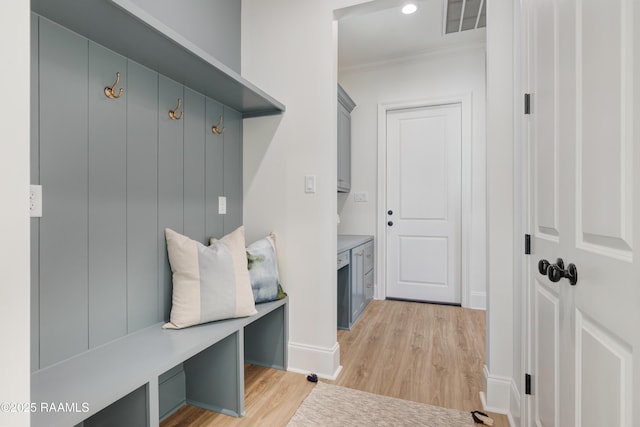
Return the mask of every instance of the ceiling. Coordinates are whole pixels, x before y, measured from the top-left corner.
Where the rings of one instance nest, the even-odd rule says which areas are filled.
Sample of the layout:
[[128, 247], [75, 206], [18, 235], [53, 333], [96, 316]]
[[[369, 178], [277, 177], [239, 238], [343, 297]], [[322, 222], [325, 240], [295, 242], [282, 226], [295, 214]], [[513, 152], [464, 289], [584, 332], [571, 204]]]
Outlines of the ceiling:
[[[401, 8], [408, 0], [376, 0], [343, 9], [336, 12], [338, 20], [338, 64], [340, 69], [345, 69], [397, 60], [403, 58], [474, 45], [481, 45], [485, 39], [485, 28], [474, 29], [477, 23], [479, 28], [485, 25], [484, 12], [486, 8], [483, 0], [413, 0], [418, 7], [417, 11], [410, 15], [402, 15]], [[456, 32], [445, 33], [445, 21], [450, 31]], [[449, 9], [449, 18], [444, 14]], [[462, 27], [464, 31], [457, 31]]]

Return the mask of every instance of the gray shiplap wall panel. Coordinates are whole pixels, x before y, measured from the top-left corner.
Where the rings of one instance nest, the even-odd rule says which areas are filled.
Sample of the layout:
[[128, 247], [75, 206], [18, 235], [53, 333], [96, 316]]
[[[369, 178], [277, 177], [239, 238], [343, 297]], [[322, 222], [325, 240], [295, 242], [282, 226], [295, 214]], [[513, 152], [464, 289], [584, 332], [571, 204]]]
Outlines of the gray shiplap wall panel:
[[147, 408], [149, 406], [147, 386], [142, 386], [112, 404], [84, 421], [81, 427], [108, 427], [115, 426], [148, 427], [150, 424]]
[[167, 252], [164, 230], [170, 228], [179, 233], [183, 233], [184, 217], [183, 203], [184, 199], [183, 185], [184, 178], [183, 161], [183, 120], [173, 120], [169, 118], [168, 111], [176, 107], [178, 98], [184, 98], [183, 86], [163, 76], [159, 76], [159, 91], [158, 114], [159, 119], [158, 152], [158, 209], [160, 249], [159, 254], [159, 273], [160, 311], [162, 318], [168, 320], [171, 308], [172, 278]]
[[[31, 65], [30, 134], [30, 184], [40, 184], [39, 138], [39, 89], [38, 78], [39, 56], [38, 17], [32, 14], [30, 22], [31, 34]], [[30, 253], [31, 314], [31, 371], [36, 370], [39, 366], [39, 247], [40, 218], [30, 218]]]
[[219, 117], [223, 115], [223, 106], [219, 103], [207, 97], [206, 104], [206, 145], [205, 149], [206, 159], [206, 170], [205, 174], [206, 188], [206, 234], [207, 238], [214, 237], [219, 238], [224, 235], [224, 231], [223, 216], [218, 214], [218, 197], [223, 195], [224, 174], [223, 170], [224, 164], [223, 139], [223, 135], [217, 135], [212, 132], [212, 126], [217, 124]]
[[172, 376], [168, 378], [159, 378], [159, 415], [161, 420], [165, 418], [178, 409], [185, 403], [186, 391], [186, 379], [184, 371], [181, 364], [178, 371]]
[[224, 123], [225, 127], [224, 140], [224, 194], [227, 199], [227, 213], [224, 217], [224, 233], [227, 234], [243, 224], [242, 200], [243, 196], [243, 188], [242, 169], [243, 165], [242, 126], [242, 117], [240, 113], [230, 108], [224, 107]]
[[205, 97], [185, 87], [184, 97], [184, 138], [184, 235], [208, 245], [206, 241], [205, 224], [205, 125], [206, 121], [205, 112]]
[[127, 110], [127, 290], [128, 332], [132, 332], [162, 320], [159, 311], [158, 265], [159, 261], [158, 216], [158, 74], [132, 61], [128, 61]]
[[127, 334], [126, 229], [126, 147], [127, 91], [119, 99], [111, 99], [104, 95], [104, 88], [113, 84], [117, 71], [121, 74], [118, 88], [124, 88], [127, 83], [127, 59], [90, 41], [89, 46], [89, 207], [88, 215], [89, 235], [89, 347], [94, 347]]
[[[32, 23], [32, 101], [31, 180], [44, 186], [44, 218], [32, 220], [32, 370], [43, 368], [124, 334], [133, 332], [169, 317], [171, 302], [171, 274], [166, 251], [164, 228], [170, 227], [204, 243], [212, 236], [219, 237], [241, 224], [242, 158], [242, 128], [240, 118], [221, 104], [132, 61], [117, 55], [35, 14]], [[122, 73], [120, 85], [126, 90], [121, 99], [111, 100], [103, 96], [104, 86], [113, 84], [116, 70]], [[175, 108], [178, 98], [182, 98], [185, 115], [182, 120], [169, 120], [168, 110]], [[214, 135], [210, 129], [225, 113], [225, 135]], [[228, 214], [218, 215], [218, 196], [228, 195]], [[224, 138], [232, 147], [225, 152]]]
[[88, 261], [87, 257], [88, 241], [88, 175], [88, 150], [87, 143], [88, 121], [87, 107], [88, 61], [88, 41], [45, 19], [40, 19], [40, 178], [43, 185], [43, 216], [40, 222], [40, 364], [46, 366], [86, 350], [88, 346]]

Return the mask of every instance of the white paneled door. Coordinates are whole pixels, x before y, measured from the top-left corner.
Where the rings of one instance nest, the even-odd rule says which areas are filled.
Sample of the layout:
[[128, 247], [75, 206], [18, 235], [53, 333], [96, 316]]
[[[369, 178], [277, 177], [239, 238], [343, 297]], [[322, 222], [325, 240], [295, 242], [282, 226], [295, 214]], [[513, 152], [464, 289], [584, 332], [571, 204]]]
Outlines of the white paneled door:
[[387, 244], [387, 297], [411, 300], [440, 302], [457, 304], [461, 302], [460, 272], [461, 268], [461, 104], [450, 104], [437, 106], [387, 111], [387, 210], [386, 214]]
[[524, 425], [565, 427], [610, 426], [640, 426], [640, 255], [640, 146], [638, 138], [640, 134], [640, 69], [639, 4], [634, 0], [527, 0], [525, 9], [529, 46], [528, 67], [532, 110], [525, 122], [529, 136], [529, 204], [532, 253], [529, 257], [528, 306], [529, 343], [527, 368], [532, 375], [532, 395], [527, 401], [528, 414]]

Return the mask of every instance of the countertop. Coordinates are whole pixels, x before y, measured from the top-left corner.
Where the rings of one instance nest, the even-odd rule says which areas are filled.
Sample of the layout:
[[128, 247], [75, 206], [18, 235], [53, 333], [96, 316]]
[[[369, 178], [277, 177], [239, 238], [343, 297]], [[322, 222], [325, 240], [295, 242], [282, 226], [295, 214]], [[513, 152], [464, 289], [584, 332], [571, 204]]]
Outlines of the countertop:
[[369, 241], [373, 240], [373, 235], [338, 235], [337, 254], [354, 248]]

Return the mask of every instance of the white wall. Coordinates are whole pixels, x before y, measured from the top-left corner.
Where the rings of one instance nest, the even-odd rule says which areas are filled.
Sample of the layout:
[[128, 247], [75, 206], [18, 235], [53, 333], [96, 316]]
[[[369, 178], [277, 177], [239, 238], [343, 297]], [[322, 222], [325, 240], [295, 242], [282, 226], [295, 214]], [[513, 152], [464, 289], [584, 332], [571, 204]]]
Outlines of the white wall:
[[[357, 104], [352, 114], [352, 172], [350, 193], [338, 193], [338, 211], [341, 222], [337, 230], [342, 234], [364, 234], [377, 236], [377, 221], [381, 220], [378, 215], [378, 150], [378, 104], [423, 100], [435, 100], [470, 94], [472, 103], [471, 112], [471, 217], [469, 268], [469, 307], [486, 308], [486, 239], [485, 160], [485, 51], [484, 44], [459, 50], [441, 52], [397, 62], [354, 69], [340, 70], [338, 80]], [[368, 203], [354, 202], [354, 192], [368, 192]], [[383, 281], [378, 278], [375, 286], [384, 286]], [[377, 260], [381, 259], [379, 252]]]
[[[291, 0], [242, 0], [242, 75], [285, 104], [287, 111], [280, 116], [244, 120], [244, 220], [249, 242], [272, 230], [277, 232], [281, 279], [284, 289], [290, 295], [289, 366], [291, 370], [315, 372], [326, 377], [333, 377], [339, 372], [339, 347], [337, 343], [336, 280], [335, 262], [337, 241], [336, 220], [336, 73], [335, 66], [336, 48], [331, 5], [323, 1], [314, 2]], [[314, 194], [304, 194], [304, 175], [316, 175], [318, 191]]]
[[[0, 103], [0, 198], [1, 202], [0, 217], [0, 234], [2, 241], [0, 248], [0, 270], [2, 274], [0, 281], [0, 310], [3, 320], [0, 336], [2, 347], [0, 354], [0, 402], [12, 402], [19, 403], [30, 402], [30, 273], [28, 193], [29, 186], [30, 68], [30, 14], [29, 2], [6, 2], [0, 15], [0, 38], [6, 41], [0, 44], [0, 57], [7, 59], [0, 68], [0, 81], [5, 82], [2, 89], [5, 102]], [[6, 412], [4, 406], [0, 410], [0, 425], [13, 426], [29, 426], [29, 413], [16, 413]]]
[[513, 181], [514, 185], [513, 209], [514, 217], [513, 248], [514, 252], [513, 303], [513, 362], [512, 381], [509, 413], [514, 427], [521, 427], [524, 405], [524, 388], [525, 356], [524, 339], [526, 335], [526, 305], [527, 299], [525, 294], [527, 270], [524, 266], [526, 256], [523, 254], [524, 233], [528, 231], [528, 206], [526, 201], [528, 181], [528, 162], [526, 144], [526, 128], [523, 124], [523, 93], [528, 91], [523, 82], [527, 82], [527, 73], [526, 62], [522, 60], [526, 52], [527, 40], [527, 35], [521, 32], [521, 28], [526, 28], [523, 14], [521, 8], [521, 1], [513, 2], [513, 16], [514, 28], [513, 45], [514, 49], [513, 68], [514, 83], [513, 90], [514, 155], [513, 159], [514, 169]]

